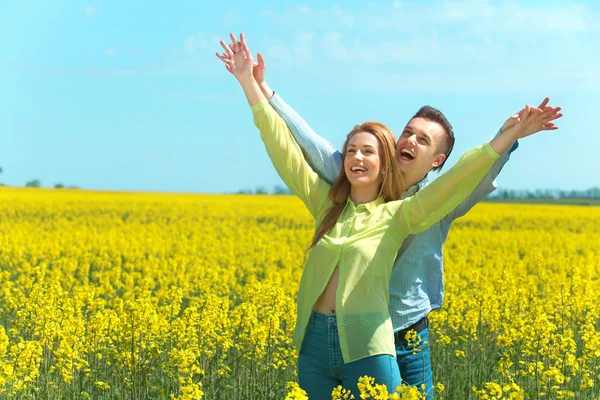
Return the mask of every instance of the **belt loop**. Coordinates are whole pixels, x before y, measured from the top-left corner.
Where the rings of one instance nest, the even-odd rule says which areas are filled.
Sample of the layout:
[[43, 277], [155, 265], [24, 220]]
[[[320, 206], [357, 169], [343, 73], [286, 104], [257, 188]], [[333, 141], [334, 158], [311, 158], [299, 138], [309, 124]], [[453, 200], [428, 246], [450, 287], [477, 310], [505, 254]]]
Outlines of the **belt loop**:
[[314, 327], [315, 313], [314, 309], [313, 311], [312, 309], [311, 314], [309, 320], [309, 326], [310, 328]]

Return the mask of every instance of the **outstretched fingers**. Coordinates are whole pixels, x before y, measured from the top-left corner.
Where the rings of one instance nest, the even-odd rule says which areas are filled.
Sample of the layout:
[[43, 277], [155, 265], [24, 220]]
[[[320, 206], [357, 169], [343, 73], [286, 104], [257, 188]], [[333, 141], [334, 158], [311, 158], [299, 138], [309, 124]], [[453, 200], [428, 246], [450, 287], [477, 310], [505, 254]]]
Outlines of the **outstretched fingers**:
[[244, 33], [241, 33], [240, 36], [241, 46], [242, 50], [244, 53], [246, 58], [252, 60], [253, 60], [253, 58], [250, 50], [248, 47], [246, 42]]
[[233, 61], [232, 56], [229, 55], [233, 53], [231, 48], [227, 49], [227, 47], [223, 41], [220, 41], [221, 45], [226, 51], [226, 52], [222, 54], [218, 52], [214, 54], [224, 63], [226, 69], [231, 73], [233, 73]]
[[232, 42], [233, 47], [238, 45], [238, 42], [235, 35], [232, 33], [230, 33], [230, 38]]
[[261, 52], [257, 53], [258, 64], [259, 68], [264, 69], [266, 68], [264, 61], [264, 60], [261, 53], [259, 53]]
[[549, 103], [550, 99], [549, 97], [546, 97], [538, 107], [538, 108], [544, 110], [548, 103]]
[[526, 105], [519, 114], [519, 116], [522, 122], [523, 122], [527, 121], [530, 117], [532, 113], [531, 107], [528, 105]]
[[560, 128], [554, 124], [555, 123], [550, 122], [543, 124], [542, 130], [556, 130]]
[[550, 108], [549, 110], [545, 110], [542, 114], [542, 118], [544, 122], [548, 122], [562, 117], [564, 115], [558, 111], [562, 110], [561, 109], [561, 107], [558, 107], [554, 108]]
[[232, 65], [232, 59], [226, 54], [228, 53], [223, 53], [222, 55], [217, 52], [216, 55], [225, 65], [225, 68], [231, 73], [233, 73]]
[[218, 52], [214, 54], [222, 61], [227, 64], [230, 60], [230, 57], [225, 53], [221, 54]]
[[[547, 96], [540, 104], [538, 107], [527, 105], [517, 114], [521, 122], [528, 126], [526, 136], [533, 133], [541, 131], [557, 130], [559, 128], [552, 121], [562, 117], [561, 107], [553, 107], [548, 105], [550, 100]], [[514, 120], [514, 116], [510, 118]]]
[[225, 50], [226, 54], [230, 57], [233, 57], [234, 52], [229, 48], [223, 40], [220, 40], [221, 47], [222, 46]]

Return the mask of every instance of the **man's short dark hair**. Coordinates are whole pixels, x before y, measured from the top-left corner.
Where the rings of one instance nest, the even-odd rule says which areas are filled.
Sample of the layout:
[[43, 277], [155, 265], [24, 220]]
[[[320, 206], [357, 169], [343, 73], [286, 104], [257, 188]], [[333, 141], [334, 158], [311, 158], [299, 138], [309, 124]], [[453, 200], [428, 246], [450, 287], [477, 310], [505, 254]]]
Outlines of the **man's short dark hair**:
[[422, 118], [441, 125], [446, 133], [444, 142], [440, 146], [439, 151], [446, 156], [444, 161], [438, 166], [431, 170], [437, 171], [441, 170], [453, 149], [455, 141], [453, 130], [451, 125], [442, 112], [430, 106], [426, 105], [419, 109], [415, 115], [410, 119], [418, 118]]

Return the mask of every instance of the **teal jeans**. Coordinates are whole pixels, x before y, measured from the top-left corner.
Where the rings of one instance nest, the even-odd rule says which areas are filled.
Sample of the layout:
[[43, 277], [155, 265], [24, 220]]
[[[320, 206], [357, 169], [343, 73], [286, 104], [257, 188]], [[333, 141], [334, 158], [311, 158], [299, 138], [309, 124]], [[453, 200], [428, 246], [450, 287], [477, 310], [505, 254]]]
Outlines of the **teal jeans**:
[[418, 387], [419, 390], [427, 394], [427, 399], [434, 399], [434, 394], [430, 356], [430, 351], [428, 335], [428, 327], [418, 333], [421, 339], [409, 345], [405, 339], [395, 341], [397, 361], [401, 374], [404, 383], [409, 385]]
[[324, 314], [313, 311], [311, 315], [301, 348], [298, 361], [298, 374], [300, 387], [307, 392], [309, 399], [314, 400], [330, 400], [333, 389], [340, 385], [351, 391], [356, 399], [360, 399], [360, 393], [357, 386], [359, 377], [367, 375], [374, 378], [376, 383], [386, 385], [389, 392], [393, 393], [401, 381], [397, 362], [394, 356], [386, 354], [373, 356], [345, 364], [342, 358], [336, 319], [336, 314]]

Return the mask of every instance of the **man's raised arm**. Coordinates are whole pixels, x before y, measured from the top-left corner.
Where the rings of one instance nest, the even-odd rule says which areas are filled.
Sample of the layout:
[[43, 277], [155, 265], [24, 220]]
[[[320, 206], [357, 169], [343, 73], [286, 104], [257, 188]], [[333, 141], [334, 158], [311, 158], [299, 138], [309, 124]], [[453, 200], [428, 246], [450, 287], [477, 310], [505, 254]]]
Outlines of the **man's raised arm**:
[[278, 95], [274, 94], [268, 101], [274, 109], [283, 119], [286, 123], [296, 141], [300, 147], [308, 163], [319, 176], [331, 185], [336, 181], [339, 175], [343, 164], [342, 155], [330, 142], [319, 136], [297, 112], [291, 107]]

